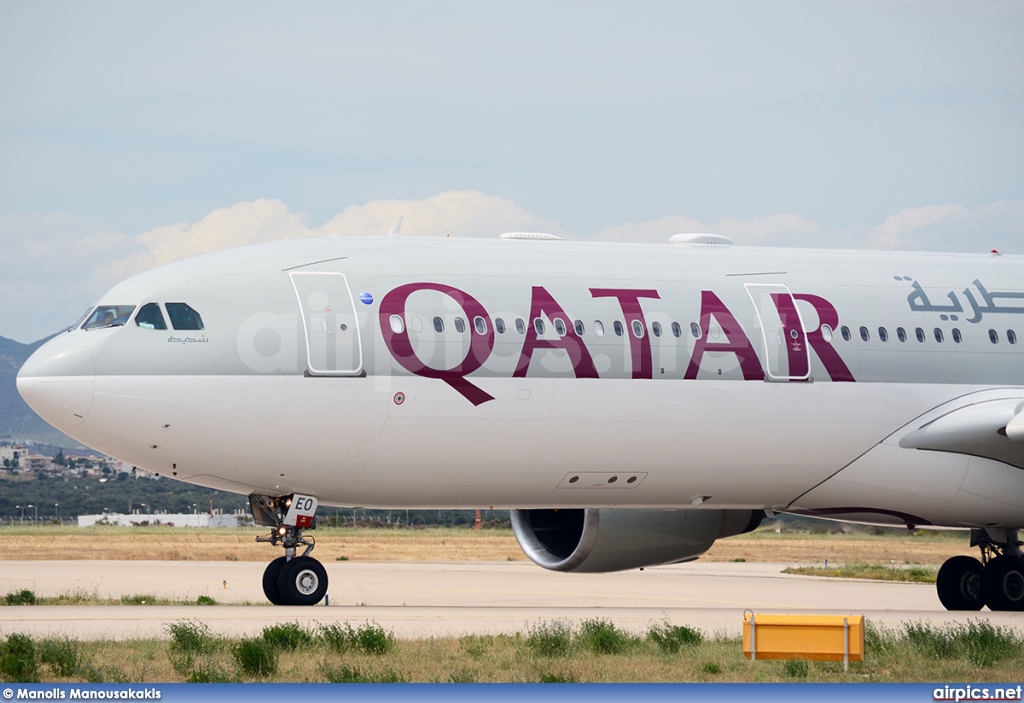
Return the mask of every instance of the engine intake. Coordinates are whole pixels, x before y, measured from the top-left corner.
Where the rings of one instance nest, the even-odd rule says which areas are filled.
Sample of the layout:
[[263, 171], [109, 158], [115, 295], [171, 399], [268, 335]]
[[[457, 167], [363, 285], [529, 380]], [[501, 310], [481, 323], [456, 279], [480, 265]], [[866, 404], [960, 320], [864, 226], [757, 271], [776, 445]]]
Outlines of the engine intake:
[[756, 528], [764, 517], [764, 511], [734, 510], [589, 509], [529, 509], [511, 511], [511, 522], [519, 544], [531, 561], [547, 569], [566, 572], [608, 572], [691, 561], [705, 553], [716, 539], [749, 532]]

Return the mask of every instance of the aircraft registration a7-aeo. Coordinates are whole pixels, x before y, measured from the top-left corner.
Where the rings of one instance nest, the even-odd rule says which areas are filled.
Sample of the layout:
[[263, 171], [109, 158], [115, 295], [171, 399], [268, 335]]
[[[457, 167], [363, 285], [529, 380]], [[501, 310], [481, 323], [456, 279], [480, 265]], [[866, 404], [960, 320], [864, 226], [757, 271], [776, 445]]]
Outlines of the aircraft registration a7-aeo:
[[510, 508], [516, 537], [531, 561], [557, 571], [602, 572], [689, 561], [702, 555], [716, 539], [753, 530], [765, 515], [784, 512], [887, 525], [969, 528], [982, 559], [957, 555], [942, 565], [937, 585], [940, 601], [951, 610], [1024, 610], [1024, 566], [1017, 534], [1024, 521], [1024, 261], [1014, 256], [744, 248], [716, 235], [677, 235], [663, 245], [575, 243], [538, 233], [510, 233], [494, 240], [338, 237], [280, 242], [205, 255], [132, 277], [104, 294], [79, 323], [45, 344], [25, 363], [17, 379], [20, 393], [39, 415], [78, 441], [141, 468], [191, 483], [248, 494], [255, 521], [273, 529], [265, 540], [286, 549], [264, 572], [264, 593], [277, 604], [315, 604], [326, 594], [327, 573], [310, 554], [317, 504], [397, 508]]

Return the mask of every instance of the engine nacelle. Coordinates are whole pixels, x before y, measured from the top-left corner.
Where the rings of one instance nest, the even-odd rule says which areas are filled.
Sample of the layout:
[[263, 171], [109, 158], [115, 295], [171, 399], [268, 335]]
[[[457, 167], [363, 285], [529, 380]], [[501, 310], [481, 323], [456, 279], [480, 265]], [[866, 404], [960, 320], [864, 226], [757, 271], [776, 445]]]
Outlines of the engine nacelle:
[[764, 511], [734, 510], [578, 509], [531, 509], [511, 511], [511, 522], [519, 544], [531, 561], [547, 569], [568, 572], [608, 572], [690, 561], [705, 553], [717, 539], [751, 531], [759, 525], [764, 516]]

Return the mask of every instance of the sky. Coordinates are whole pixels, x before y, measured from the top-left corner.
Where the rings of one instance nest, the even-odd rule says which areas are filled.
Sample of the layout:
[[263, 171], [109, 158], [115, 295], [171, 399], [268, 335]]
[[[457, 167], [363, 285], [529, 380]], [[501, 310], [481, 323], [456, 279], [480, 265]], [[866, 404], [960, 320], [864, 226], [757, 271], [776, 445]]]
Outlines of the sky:
[[749, 245], [1024, 253], [1024, 3], [1015, 1], [691, 2], [329, 2], [36, 2], [0, 0], [0, 300], [0, 335], [29, 343], [72, 323], [102, 292], [124, 277], [192, 254], [276, 239], [344, 234], [384, 234], [403, 215], [402, 235], [488, 237], [515, 230], [547, 231], [576, 240], [663, 241], [676, 232], [717, 232]]

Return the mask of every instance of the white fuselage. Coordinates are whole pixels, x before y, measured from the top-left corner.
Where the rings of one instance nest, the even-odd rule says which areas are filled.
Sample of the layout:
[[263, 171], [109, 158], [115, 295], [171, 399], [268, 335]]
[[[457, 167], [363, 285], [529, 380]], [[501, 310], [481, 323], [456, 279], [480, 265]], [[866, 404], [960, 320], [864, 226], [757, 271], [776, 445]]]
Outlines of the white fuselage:
[[[698, 245], [617, 245], [538, 241], [385, 238], [297, 240], [225, 252], [167, 266], [125, 281], [100, 298], [98, 306], [134, 306], [124, 325], [63, 332], [36, 352], [18, 375], [19, 390], [42, 417], [81, 442], [144, 469], [203, 485], [241, 492], [315, 494], [323, 504], [393, 507], [565, 507], [764, 508], [894, 524], [1024, 527], [1024, 447], [999, 432], [1023, 404], [1024, 262], [1020, 257], [761, 249]], [[939, 449], [919, 448], [909, 436], [941, 417], [964, 418], [976, 405], [994, 418], [943, 432]], [[185, 303], [202, 317], [201, 329], [136, 323], [135, 314], [149, 302], [167, 319], [170, 304]]]

